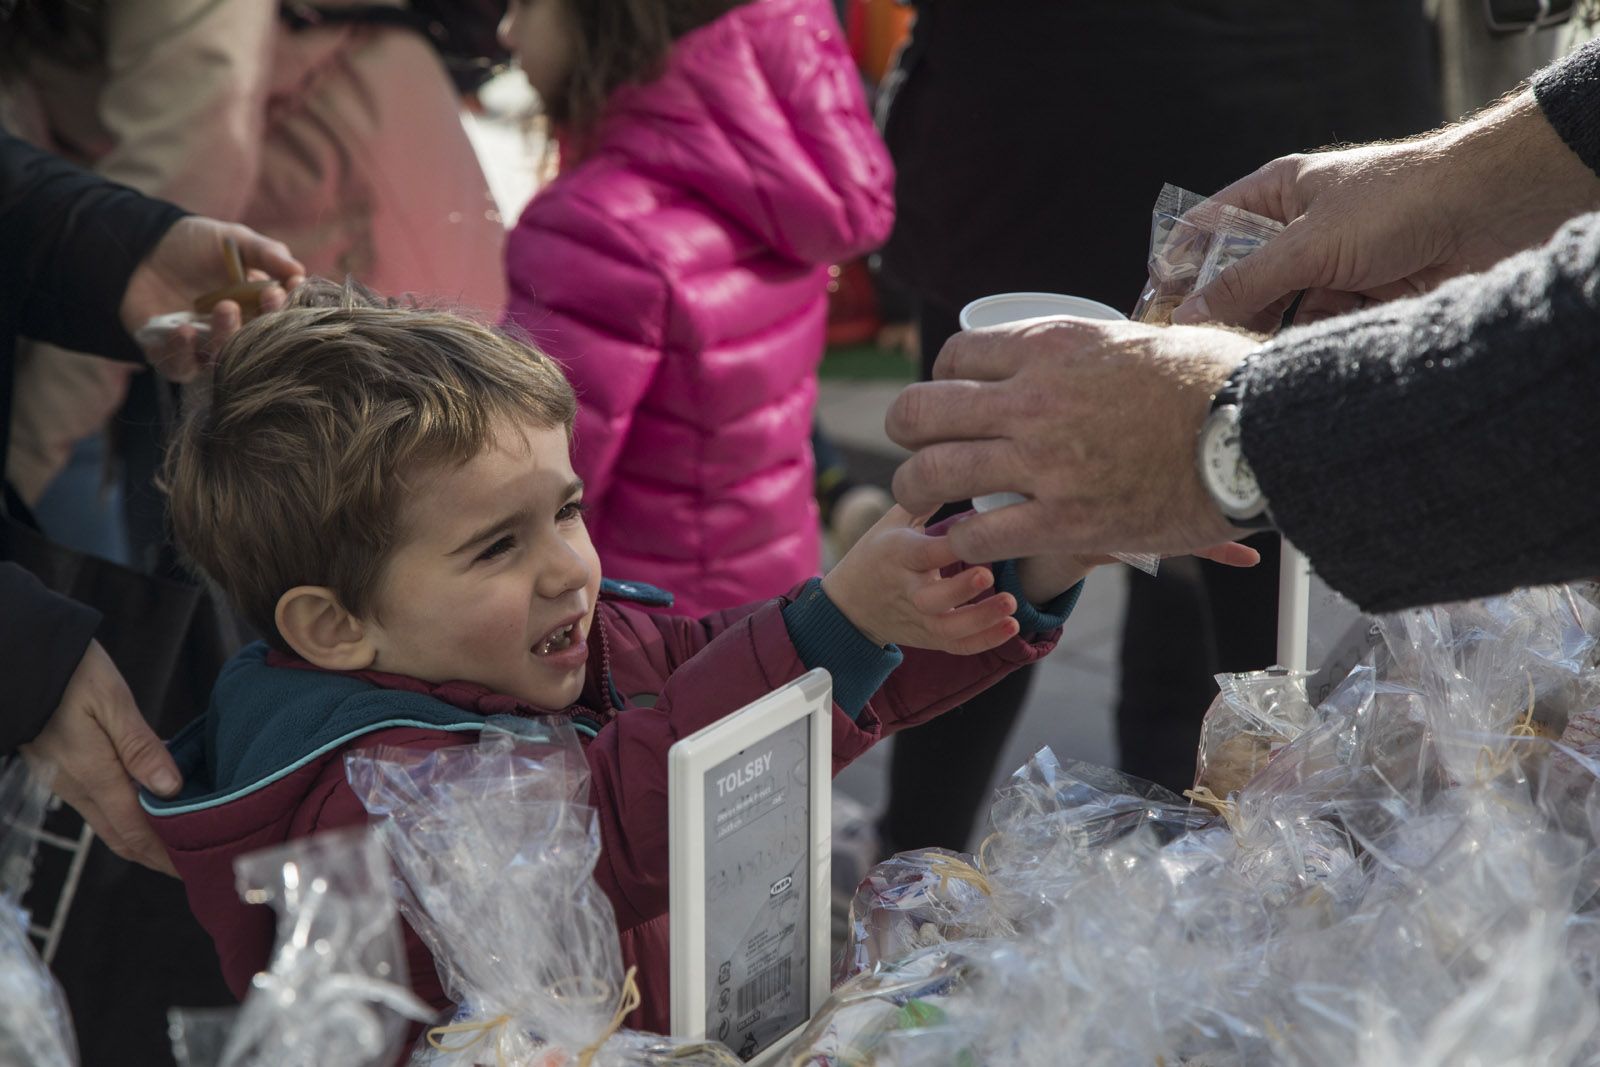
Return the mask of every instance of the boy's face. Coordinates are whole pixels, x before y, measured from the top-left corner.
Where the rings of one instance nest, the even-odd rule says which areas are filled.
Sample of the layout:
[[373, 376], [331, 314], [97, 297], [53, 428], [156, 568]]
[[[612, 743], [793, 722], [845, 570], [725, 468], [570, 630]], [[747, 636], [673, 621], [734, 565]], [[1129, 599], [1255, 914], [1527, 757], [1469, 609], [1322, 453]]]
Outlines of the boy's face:
[[378, 652], [373, 668], [436, 682], [466, 679], [544, 709], [558, 710], [575, 702], [584, 686], [587, 650], [601, 578], [599, 563], [581, 513], [582, 485], [572, 469], [565, 430], [501, 423], [490, 446], [465, 465], [428, 467], [417, 479], [401, 511], [402, 543], [392, 554], [379, 587], [372, 619], [365, 620]]

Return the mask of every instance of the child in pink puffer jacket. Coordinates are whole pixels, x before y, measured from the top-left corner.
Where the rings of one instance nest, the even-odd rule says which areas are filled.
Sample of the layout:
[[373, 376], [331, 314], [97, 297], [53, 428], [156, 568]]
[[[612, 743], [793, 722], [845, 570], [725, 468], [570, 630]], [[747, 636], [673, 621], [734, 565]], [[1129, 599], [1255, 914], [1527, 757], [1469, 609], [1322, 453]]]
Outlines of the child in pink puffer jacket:
[[874, 128], [830, 0], [513, 0], [500, 36], [514, 50], [562, 140], [562, 173], [533, 200], [508, 239], [509, 319], [561, 363], [579, 394], [575, 464], [596, 517], [597, 547], [608, 576], [646, 581], [678, 594], [677, 609], [692, 615], [778, 594], [819, 569], [819, 539], [809, 438], [825, 329], [827, 266], [880, 245], [892, 226], [892, 167]]

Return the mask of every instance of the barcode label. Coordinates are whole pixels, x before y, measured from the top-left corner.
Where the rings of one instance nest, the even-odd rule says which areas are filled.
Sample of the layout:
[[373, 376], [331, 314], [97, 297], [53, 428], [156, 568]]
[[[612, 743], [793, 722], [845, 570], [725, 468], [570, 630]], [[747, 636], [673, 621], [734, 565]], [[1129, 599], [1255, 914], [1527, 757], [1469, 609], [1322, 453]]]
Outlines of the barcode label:
[[776, 964], [761, 971], [739, 988], [737, 995], [737, 1015], [742, 1017], [757, 1007], [777, 998], [788, 996], [791, 985], [792, 959], [786, 956]]

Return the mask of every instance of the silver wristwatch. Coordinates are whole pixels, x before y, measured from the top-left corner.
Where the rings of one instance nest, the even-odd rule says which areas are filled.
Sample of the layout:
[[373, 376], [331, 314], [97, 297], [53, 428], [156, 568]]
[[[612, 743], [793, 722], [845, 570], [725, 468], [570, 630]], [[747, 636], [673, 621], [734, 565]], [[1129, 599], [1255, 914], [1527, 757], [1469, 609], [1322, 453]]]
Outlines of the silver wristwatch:
[[1222, 513], [1234, 525], [1242, 529], [1270, 529], [1272, 525], [1265, 497], [1241, 448], [1240, 419], [1245, 363], [1241, 363], [1213, 397], [1209, 414], [1198, 435], [1197, 460], [1202, 483]]

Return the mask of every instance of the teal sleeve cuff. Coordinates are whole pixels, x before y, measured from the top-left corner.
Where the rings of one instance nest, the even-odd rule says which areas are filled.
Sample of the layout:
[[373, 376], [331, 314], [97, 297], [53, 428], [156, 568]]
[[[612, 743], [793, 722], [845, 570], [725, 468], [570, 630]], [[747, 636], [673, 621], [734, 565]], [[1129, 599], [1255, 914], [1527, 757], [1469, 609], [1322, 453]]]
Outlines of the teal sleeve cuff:
[[834, 701], [853, 721], [905, 656], [896, 645], [880, 647], [869, 640], [845, 617], [822, 589], [820, 578], [806, 582], [797, 598], [783, 609], [785, 625], [797, 652], [807, 669], [824, 668], [832, 675]]
[[1022, 593], [1017, 560], [1009, 560], [993, 565], [996, 591], [1012, 593], [1018, 606], [1013, 615], [1019, 622], [1021, 635], [1041, 634], [1062, 627], [1075, 607], [1084, 586], [1083, 580], [1043, 605], [1033, 605]]

